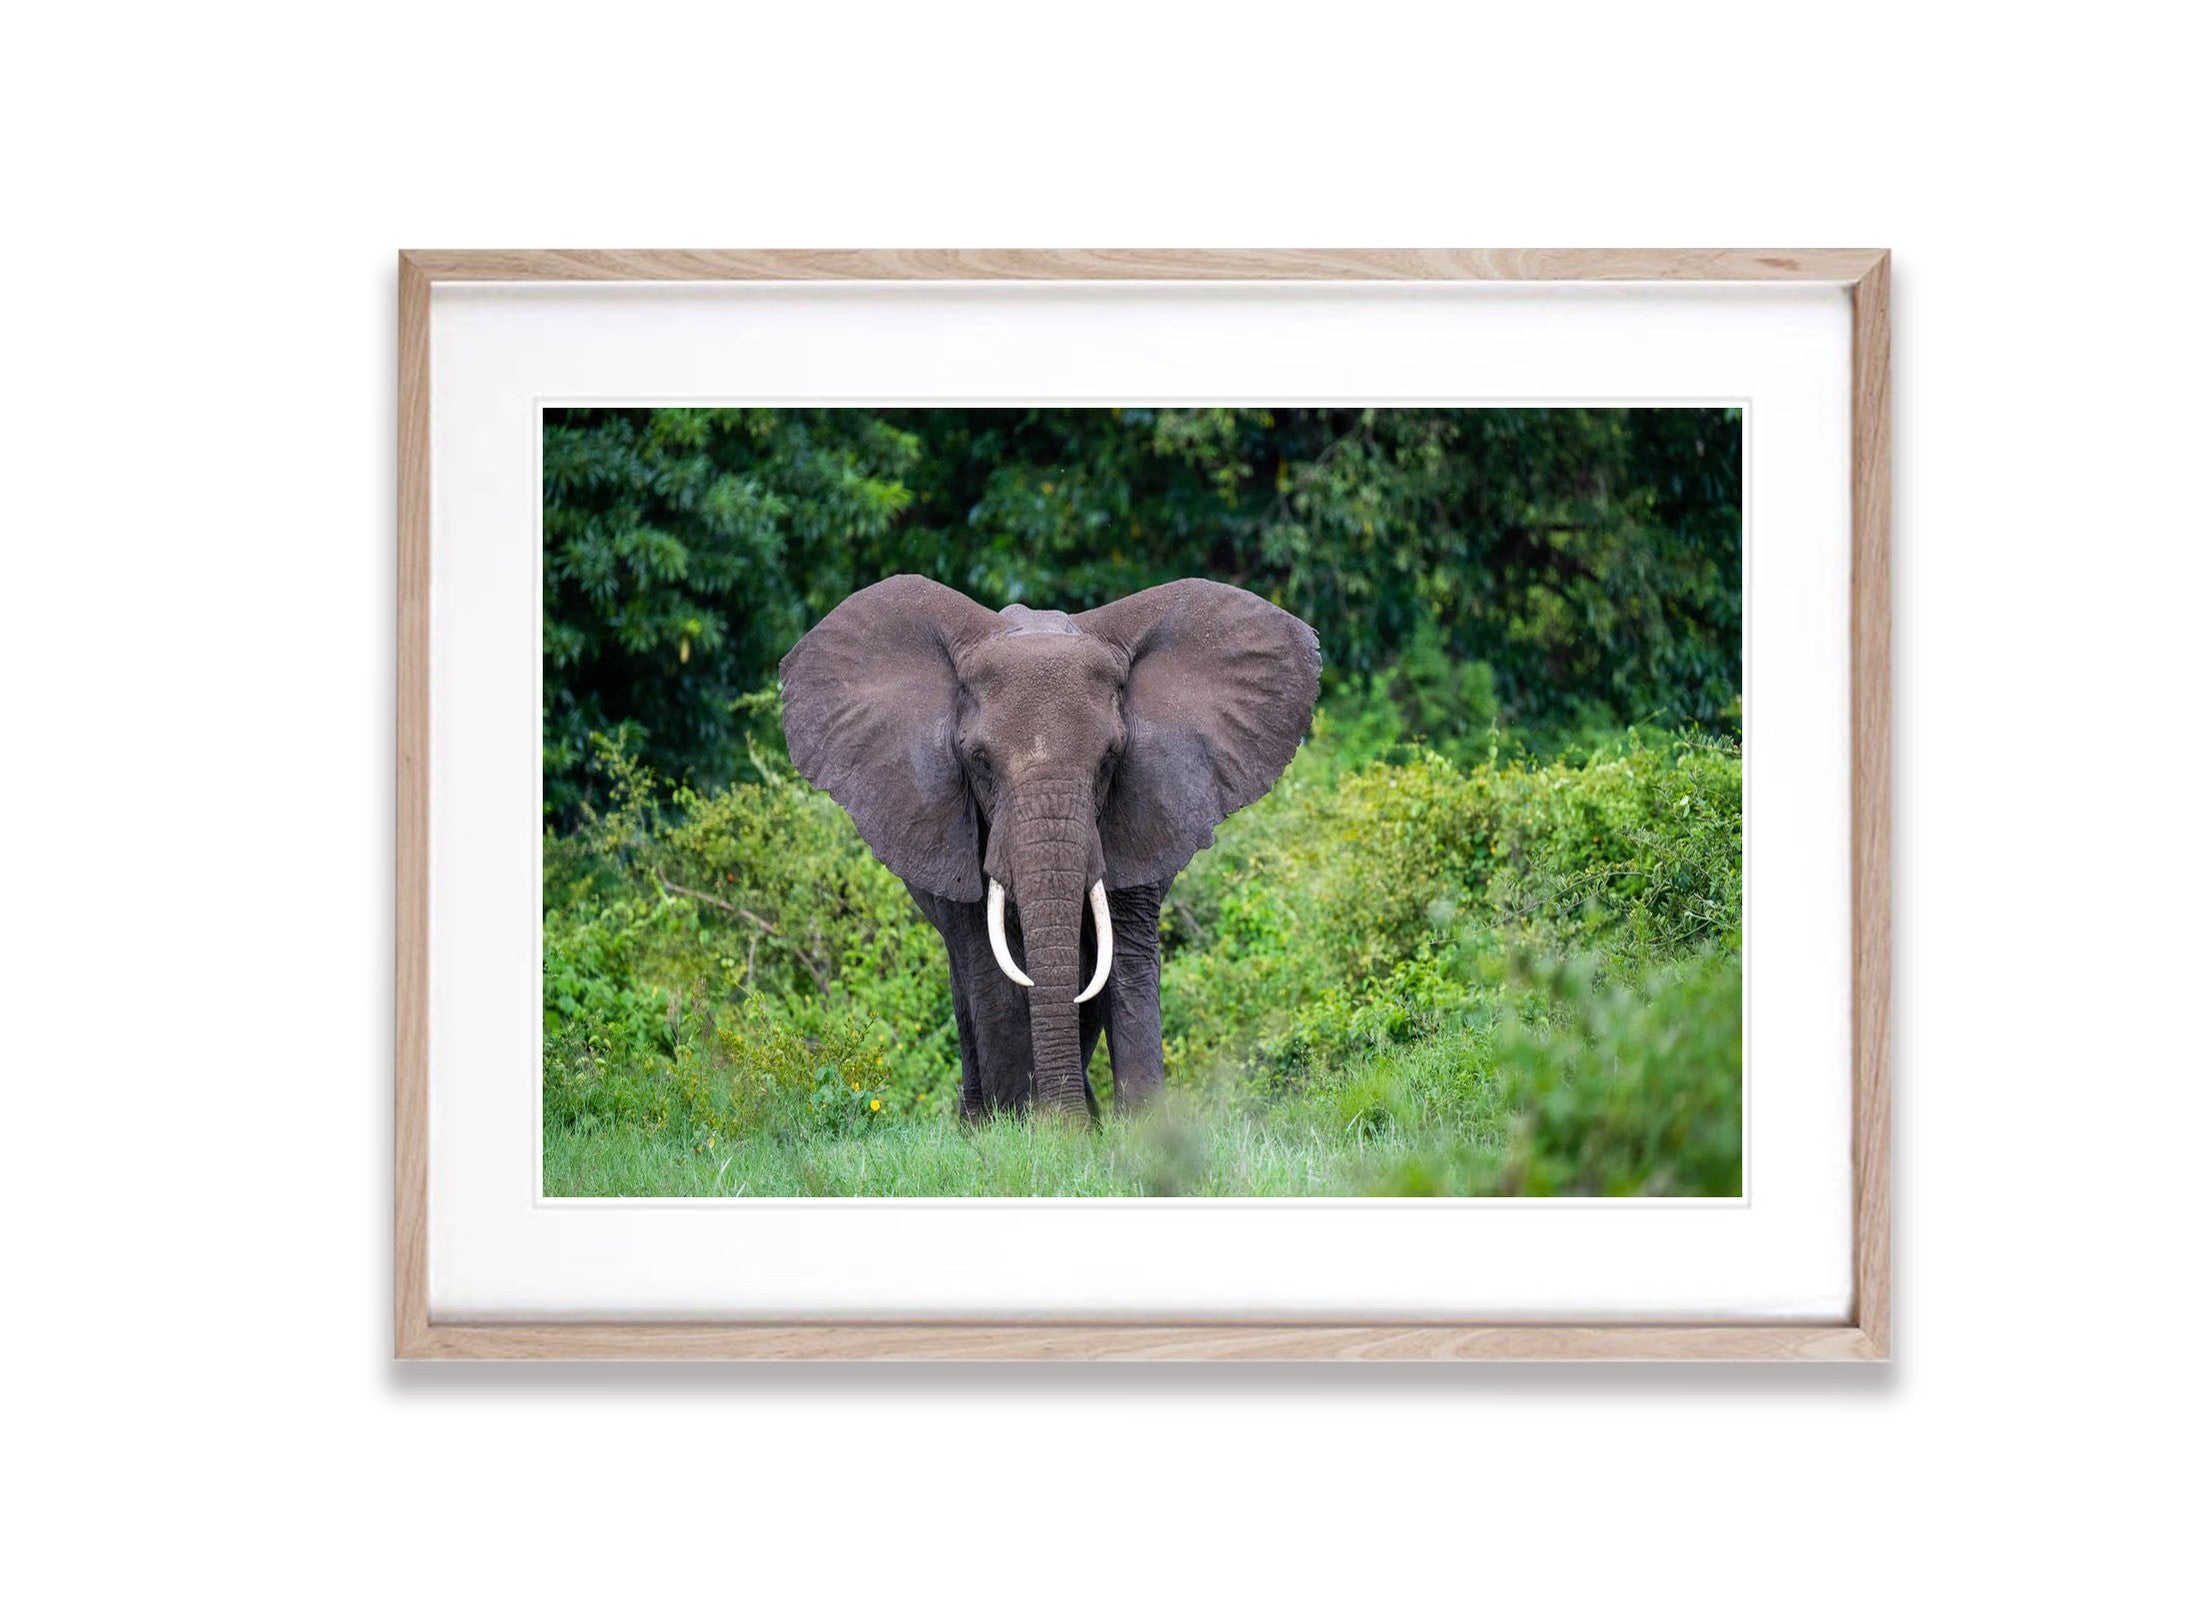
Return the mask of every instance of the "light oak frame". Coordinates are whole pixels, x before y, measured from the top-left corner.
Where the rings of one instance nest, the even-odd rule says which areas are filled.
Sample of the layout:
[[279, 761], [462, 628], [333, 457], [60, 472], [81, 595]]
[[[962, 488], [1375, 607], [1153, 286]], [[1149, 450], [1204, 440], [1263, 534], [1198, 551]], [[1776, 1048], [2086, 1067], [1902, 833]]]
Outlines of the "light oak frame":
[[[395, 1352], [399, 1358], [1134, 1360], [1884, 1360], [1890, 1355], [1889, 1046], [1891, 948], [1890, 256], [1883, 250], [1569, 250], [404, 251], [399, 258], [395, 1188]], [[1850, 631], [1854, 1292], [1849, 1318], [1835, 1323], [1264, 1323], [1187, 1321], [474, 1323], [433, 1322], [428, 1313], [428, 700], [430, 579], [429, 300], [439, 281], [673, 281], [1639, 281], [1799, 282], [1844, 285], [1853, 304]]]

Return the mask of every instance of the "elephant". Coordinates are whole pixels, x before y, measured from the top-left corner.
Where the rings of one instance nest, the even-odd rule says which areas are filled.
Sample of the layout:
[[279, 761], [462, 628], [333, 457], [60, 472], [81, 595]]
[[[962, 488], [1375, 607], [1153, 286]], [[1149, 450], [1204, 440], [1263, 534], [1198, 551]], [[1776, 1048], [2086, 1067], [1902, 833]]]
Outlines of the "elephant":
[[1101, 1032], [1108, 1036], [1118, 1109], [1153, 1105], [1163, 1088], [1159, 923], [1169, 885], [1225, 817], [1268, 792], [1309, 731], [1322, 660], [1313, 628], [1249, 591], [1198, 577], [1169, 582], [1075, 615], [1012, 603], [999, 612], [924, 576], [889, 577], [844, 599], [780, 663], [783, 726], [794, 767], [842, 806], [875, 856], [901, 879], [946, 946], [962, 1069], [959, 1110], [965, 1120], [1030, 1109], [1098, 1119], [1087, 1070]]

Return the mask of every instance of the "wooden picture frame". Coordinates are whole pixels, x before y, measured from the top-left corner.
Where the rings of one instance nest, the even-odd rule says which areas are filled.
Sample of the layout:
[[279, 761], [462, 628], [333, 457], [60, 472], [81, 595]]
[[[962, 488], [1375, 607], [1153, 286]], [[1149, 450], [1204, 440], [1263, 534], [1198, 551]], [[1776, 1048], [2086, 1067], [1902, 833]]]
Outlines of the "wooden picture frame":
[[[1889, 257], [1885, 250], [1576, 250], [404, 251], [399, 258], [395, 1183], [395, 1352], [398, 1358], [1099, 1359], [1884, 1360], [1890, 1352], [1889, 1063], [1891, 887]], [[428, 1053], [430, 462], [429, 299], [438, 282], [766, 281], [1292, 281], [1781, 282], [1844, 286], [1852, 303], [1850, 714], [1853, 1300], [1848, 1317], [1829, 1323], [1321, 1323], [1012, 1321], [456, 1323], [430, 1319], [428, 1296]]]

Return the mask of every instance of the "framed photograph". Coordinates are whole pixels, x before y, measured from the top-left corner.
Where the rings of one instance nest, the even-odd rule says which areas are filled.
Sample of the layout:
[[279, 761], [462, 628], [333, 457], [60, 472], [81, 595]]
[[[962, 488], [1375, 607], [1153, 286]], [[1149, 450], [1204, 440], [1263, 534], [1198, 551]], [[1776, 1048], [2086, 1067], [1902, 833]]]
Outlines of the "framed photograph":
[[1889, 257], [1878, 250], [407, 252], [400, 257], [396, 1350], [401, 1358], [1884, 1359], [1889, 1351]]

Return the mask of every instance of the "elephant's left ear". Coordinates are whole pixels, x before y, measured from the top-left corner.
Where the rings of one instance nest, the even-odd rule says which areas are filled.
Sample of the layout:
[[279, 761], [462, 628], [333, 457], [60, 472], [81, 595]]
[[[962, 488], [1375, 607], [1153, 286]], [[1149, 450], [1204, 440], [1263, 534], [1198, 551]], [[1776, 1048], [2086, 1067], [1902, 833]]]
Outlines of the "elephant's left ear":
[[1110, 887], [1164, 882], [1213, 840], [1213, 829], [1224, 817], [1265, 794], [1289, 762], [1309, 728], [1320, 678], [1318, 635], [1304, 622], [1252, 593], [1205, 579], [1186, 579], [1153, 588], [1076, 617], [1080, 629], [1120, 644], [1131, 658], [1124, 700], [1125, 746], [1099, 826]]

